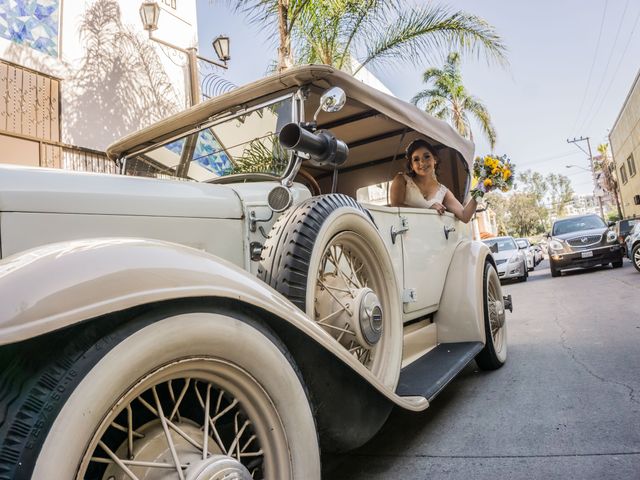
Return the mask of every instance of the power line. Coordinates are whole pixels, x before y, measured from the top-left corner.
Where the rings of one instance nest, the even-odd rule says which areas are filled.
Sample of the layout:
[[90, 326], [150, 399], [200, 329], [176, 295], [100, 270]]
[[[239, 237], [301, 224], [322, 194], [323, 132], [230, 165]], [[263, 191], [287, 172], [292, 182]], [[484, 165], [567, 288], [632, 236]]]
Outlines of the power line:
[[594, 55], [590, 70], [589, 71], [587, 83], [585, 89], [580, 106], [573, 125], [571, 131], [575, 132], [576, 127], [581, 115], [584, 104], [591, 82], [592, 75], [600, 45], [601, 38], [602, 34], [608, 6], [608, 0], [606, 0], [603, 13], [602, 15], [600, 27]]
[[607, 97], [612, 86], [613, 82], [617, 77], [617, 74], [621, 66], [632, 39], [640, 21], [640, 9], [637, 15], [630, 35], [613, 75], [608, 85], [607, 86], [605, 94], [603, 95], [599, 104], [594, 114], [587, 125], [588, 128], [596, 117], [601, 108], [604, 101]]
[[554, 160], [578, 154], [578, 152], [572, 151], [574, 152], [569, 152], [562, 154], [525, 161], [515, 163], [517, 166], [528, 165], [536, 163], [543, 163]]
[[608, 56], [606, 65], [603, 70], [602, 78], [598, 86], [595, 91], [595, 96], [590, 108], [585, 116], [585, 119], [580, 126], [579, 130], [583, 130], [583, 128], [587, 118], [591, 115], [593, 108], [597, 102], [598, 94], [604, 82], [608, 72], [608, 68], [620, 34], [621, 29], [630, 0], [627, 0], [618, 26], [613, 44], [611, 48], [611, 52]]

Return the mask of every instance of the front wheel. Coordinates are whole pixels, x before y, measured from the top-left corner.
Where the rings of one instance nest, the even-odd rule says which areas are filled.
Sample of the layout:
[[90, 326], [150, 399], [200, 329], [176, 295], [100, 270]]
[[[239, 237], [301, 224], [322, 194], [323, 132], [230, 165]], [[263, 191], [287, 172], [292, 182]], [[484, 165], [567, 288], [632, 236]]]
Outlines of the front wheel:
[[[0, 479], [94, 479], [127, 480], [134, 478], [153, 480], [166, 479], [217, 478], [224, 473], [240, 479], [287, 478], [320, 478], [319, 450], [312, 411], [295, 366], [278, 340], [261, 324], [228, 313], [192, 312], [166, 316], [146, 315], [113, 330], [91, 326], [73, 335], [54, 334], [57, 339], [35, 339], [42, 349], [28, 364], [18, 357], [4, 366], [0, 406], [6, 414], [0, 428], [3, 456]], [[34, 354], [30, 349], [23, 351], [24, 357]]]
[[612, 268], [621, 268], [623, 265], [623, 261], [621, 257], [619, 260], [612, 262]]
[[498, 275], [492, 263], [486, 262], [483, 277], [483, 307], [486, 342], [484, 347], [475, 359], [479, 367], [484, 370], [494, 370], [503, 366], [507, 358], [507, 335], [506, 314], [504, 306], [501, 287]]

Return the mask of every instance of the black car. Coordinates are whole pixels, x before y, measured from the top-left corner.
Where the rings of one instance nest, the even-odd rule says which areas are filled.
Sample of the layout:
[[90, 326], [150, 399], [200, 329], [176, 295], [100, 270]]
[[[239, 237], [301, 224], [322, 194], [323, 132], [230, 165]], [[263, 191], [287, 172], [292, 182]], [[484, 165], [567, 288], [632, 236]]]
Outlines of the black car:
[[562, 269], [581, 267], [589, 267], [611, 263], [614, 268], [622, 267], [622, 250], [615, 231], [611, 230], [600, 217], [594, 214], [590, 214], [555, 220], [548, 241], [550, 267], [552, 278], [560, 275]]
[[614, 228], [617, 237], [622, 249], [623, 256], [627, 255], [626, 254], [626, 239], [633, 228], [635, 224], [640, 222], [640, 218], [629, 218], [616, 221]]

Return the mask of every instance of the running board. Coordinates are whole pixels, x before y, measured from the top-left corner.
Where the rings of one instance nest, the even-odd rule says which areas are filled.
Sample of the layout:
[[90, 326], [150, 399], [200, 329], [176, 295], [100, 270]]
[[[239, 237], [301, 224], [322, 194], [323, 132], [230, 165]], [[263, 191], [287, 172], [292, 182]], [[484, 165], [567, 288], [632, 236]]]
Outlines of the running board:
[[419, 396], [426, 397], [430, 403], [450, 381], [473, 360], [483, 347], [482, 342], [461, 342], [459, 343], [446, 343], [440, 344], [422, 357], [401, 370], [401, 372], [396, 394], [402, 396]]

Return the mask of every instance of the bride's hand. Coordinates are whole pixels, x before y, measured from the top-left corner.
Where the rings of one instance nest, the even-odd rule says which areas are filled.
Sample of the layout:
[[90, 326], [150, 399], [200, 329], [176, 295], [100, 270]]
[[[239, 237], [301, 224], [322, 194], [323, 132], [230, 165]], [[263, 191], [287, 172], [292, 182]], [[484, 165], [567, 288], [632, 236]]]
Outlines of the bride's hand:
[[435, 202], [430, 208], [434, 209], [441, 215], [445, 213], [446, 209], [441, 203]]

